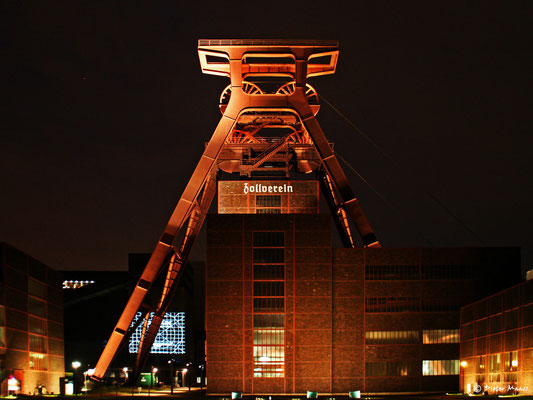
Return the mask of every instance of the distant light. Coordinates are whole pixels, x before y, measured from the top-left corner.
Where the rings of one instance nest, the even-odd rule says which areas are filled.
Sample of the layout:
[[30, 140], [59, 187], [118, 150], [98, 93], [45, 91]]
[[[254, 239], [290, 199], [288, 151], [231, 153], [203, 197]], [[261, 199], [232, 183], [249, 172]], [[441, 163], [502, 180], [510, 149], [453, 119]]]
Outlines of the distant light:
[[262, 362], [266, 362], [271, 361], [271, 358], [267, 356], [263, 356], [259, 357], [258, 361]]
[[513, 367], [517, 367], [518, 365], [518, 360], [512, 360], [511, 364]]
[[466, 367], [467, 366], [467, 362], [465, 361], [461, 361], [460, 365], [463, 367]]
[[128, 372], [128, 367], [124, 367], [123, 370], [123, 372]]
[[81, 366], [81, 362], [77, 361], [73, 361], [72, 364], [71, 364], [74, 369], [76, 369], [80, 367]]
[[185, 373], [189, 370], [186, 368], [185, 368], [181, 371], [184, 373]]
[[154, 367], [152, 370], [153, 373], [156, 373], [158, 370], [158, 368]]
[[95, 370], [94, 368], [90, 368], [92, 369], [88, 369], [87, 374], [91, 376], [94, 374]]

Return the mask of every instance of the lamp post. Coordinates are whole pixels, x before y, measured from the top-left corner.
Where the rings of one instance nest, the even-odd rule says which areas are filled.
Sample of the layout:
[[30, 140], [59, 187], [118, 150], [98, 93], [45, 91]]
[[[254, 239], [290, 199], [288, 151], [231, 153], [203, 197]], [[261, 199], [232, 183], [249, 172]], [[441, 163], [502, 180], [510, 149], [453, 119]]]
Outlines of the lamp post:
[[175, 360], [173, 359], [172, 359], [167, 362], [170, 364], [170, 372], [171, 390], [171, 395], [173, 394], [174, 384], [174, 364]]
[[71, 365], [74, 370], [74, 394], [78, 394], [78, 385], [79, 387], [77, 372], [78, 368], [81, 366], [81, 362], [77, 361], [73, 361], [71, 364]]
[[188, 369], [186, 368], [185, 367], [182, 371], [182, 385], [185, 386], [186, 386], [186, 376]]
[[159, 368], [153, 367], [152, 366], [151, 375], [151, 386], [153, 387], [154, 385], [155, 373], [157, 373], [158, 369]]
[[464, 360], [460, 362], [460, 389], [461, 389], [464, 394], [465, 392], [464, 384], [465, 380], [465, 369], [468, 364], [467, 361]]

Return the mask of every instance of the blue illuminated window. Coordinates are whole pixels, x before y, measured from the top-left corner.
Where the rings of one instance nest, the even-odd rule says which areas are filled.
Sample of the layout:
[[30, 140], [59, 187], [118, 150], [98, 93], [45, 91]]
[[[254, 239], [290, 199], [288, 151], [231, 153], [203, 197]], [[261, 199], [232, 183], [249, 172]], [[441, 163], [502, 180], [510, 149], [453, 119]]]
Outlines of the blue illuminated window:
[[[149, 353], [156, 354], [185, 354], [185, 312], [167, 312], [165, 315], [151, 349]], [[137, 353], [142, 331], [142, 321], [131, 336], [129, 343], [129, 353]], [[142, 317], [142, 312], [137, 312], [131, 326], [135, 325], [138, 319]], [[147, 326], [149, 326], [153, 316], [152, 312]]]

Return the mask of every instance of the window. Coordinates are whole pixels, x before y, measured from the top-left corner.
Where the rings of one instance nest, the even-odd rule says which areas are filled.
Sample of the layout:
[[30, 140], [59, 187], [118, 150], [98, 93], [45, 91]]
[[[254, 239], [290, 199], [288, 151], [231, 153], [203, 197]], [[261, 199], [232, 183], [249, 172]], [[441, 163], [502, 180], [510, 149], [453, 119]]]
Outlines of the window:
[[478, 373], [482, 374], [486, 372], [486, 356], [479, 356], [477, 357], [476, 358], [476, 373]]
[[469, 340], [474, 338], [474, 330], [475, 326], [474, 323], [469, 323], [471, 324], [463, 325], [461, 328], [461, 339], [464, 340]]
[[398, 312], [419, 311], [419, 299], [412, 297], [377, 297], [373, 298], [366, 298], [366, 305], [365, 310], [367, 313], [390, 312]]
[[284, 297], [284, 281], [257, 281], [259, 282], [254, 282], [253, 286], [254, 290], [254, 297]]
[[503, 314], [499, 314], [490, 318], [490, 333], [492, 334], [501, 332], [502, 328], [503, 316]]
[[32, 317], [30, 315], [29, 320], [29, 332], [31, 333], [35, 333], [41, 335], [45, 335], [46, 337], [47, 333], [46, 320]]
[[284, 312], [284, 298], [254, 298], [254, 312]]
[[460, 343], [459, 336], [459, 332], [458, 328], [453, 330], [423, 330], [423, 344], [432, 344], [453, 343]]
[[533, 325], [533, 304], [528, 304], [530, 305], [525, 306], [522, 308], [523, 312], [523, 326]]
[[[285, 297], [284, 232], [253, 232], [253, 258], [254, 262], [253, 269], [253, 336], [254, 340], [253, 353], [254, 378], [269, 378], [284, 377], [285, 357], [285, 335]], [[257, 196], [259, 205], [259, 197], [268, 198], [277, 196]]]
[[482, 320], [478, 320], [476, 323], [476, 336], [479, 337], [486, 336], [488, 333], [488, 319], [484, 319]]
[[281, 214], [281, 196], [277, 195], [256, 195], [256, 214]]
[[447, 375], [459, 375], [459, 360], [423, 360], [422, 367], [422, 372], [424, 376]]
[[48, 363], [47, 356], [43, 354], [31, 353], [29, 355], [29, 369], [32, 370], [40, 370], [44, 371], [48, 370]]
[[509, 330], [514, 329], [519, 327], [519, 309], [515, 309], [517, 310], [510, 311], [505, 313], [505, 330]]
[[42, 317], [46, 317], [46, 306], [45, 302], [39, 300], [29, 296], [28, 301], [28, 312], [31, 314]]
[[422, 266], [422, 279], [431, 280], [442, 280], [465, 279], [469, 279], [473, 277], [473, 267], [465, 265], [433, 265], [429, 266]]
[[445, 298], [424, 298], [422, 301], [422, 305], [421, 307], [423, 312], [442, 312], [459, 311], [461, 306]]
[[365, 344], [414, 344], [419, 343], [419, 331], [367, 331], [365, 334]]
[[254, 247], [284, 247], [284, 232], [254, 232], [253, 237], [253, 243]]
[[284, 280], [284, 265], [254, 265], [254, 280]]
[[256, 207], [281, 207], [281, 196], [277, 195], [257, 195], [256, 198]]
[[[167, 312], [164, 317], [159, 330], [151, 348], [150, 353], [155, 354], [185, 354], [185, 312]], [[129, 353], [137, 353], [142, 333], [143, 323], [142, 321], [131, 335], [129, 343]], [[142, 312], [137, 312], [131, 326], [134, 326], [139, 318], [142, 318]], [[153, 316], [151, 312], [147, 328], [150, 324]]]
[[46, 353], [47, 351], [46, 338], [42, 336], [32, 335], [30, 333], [29, 338], [29, 343], [30, 351], [42, 353]]
[[284, 263], [284, 248], [253, 248], [253, 255], [254, 263]]
[[47, 299], [47, 286], [44, 284], [37, 281], [33, 279], [29, 278], [28, 281], [28, 293], [33, 296], [43, 299]]
[[365, 268], [365, 280], [415, 280], [419, 279], [419, 270], [418, 266], [406, 265], [394, 265], [390, 266], [386, 265], [367, 265]]
[[416, 373], [416, 365], [414, 362], [398, 361], [393, 361], [391, 362], [367, 362], [365, 365], [365, 376], [369, 377], [380, 376], [414, 376]]
[[516, 372], [518, 369], [518, 352], [516, 351], [512, 351], [504, 354], [504, 371], [507, 372]]
[[490, 362], [490, 372], [500, 372], [501, 368], [501, 355], [499, 354], [494, 354], [489, 356]]

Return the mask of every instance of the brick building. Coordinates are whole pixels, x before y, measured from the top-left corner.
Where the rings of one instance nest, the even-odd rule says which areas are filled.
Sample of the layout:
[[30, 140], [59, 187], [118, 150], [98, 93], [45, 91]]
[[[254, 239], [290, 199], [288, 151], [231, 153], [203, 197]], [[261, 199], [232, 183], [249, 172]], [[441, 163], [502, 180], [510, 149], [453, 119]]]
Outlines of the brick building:
[[[457, 390], [459, 385], [459, 308], [480, 297], [497, 271], [506, 268], [509, 273], [497, 283], [503, 287], [519, 279], [519, 250], [506, 248], [350, 249], [332, 248], [330, 216], [317, 213], [318, 196], [311, 183], [305, 185], [306, 195], [299, 198], [295, 191], [281, 194], [270, 193], [267, 183], [252, 192], [244, 193], [244, 183], [219, 184], [219, 214], [207, 216], [206, 317], [208, 394], [240, 391], [247, 393], [300, 393], [310, 390], [325, 393], [345, 393], [356, 389], [365, 392], [405, 392]], [[287, 204], [300, 207], [308, 212], [289, 213]]]
[[64, 376], [64, 353], [63, 302], [61, 287], [61, 276], [52, 269], [5, 243], [0, 243], [1, 293], [0, 300], [0, 355], [1, 364], [0, 375], [0, 390], [3, 396], [8, 393], [8, 378], [13, 375], [20, 383], [19, 393], [36, 393], [39, 387], [45, 388], [47, 392], [59, 393], [59, 378]]
[[461, 390], [468, 393], [479, 392], [487, 392], [491, 394], [502, 394], [518, 392], [524, 394], [530, 394], [533, 389], [533, 280], [528, 280], [520, 284], [461, 308]]

